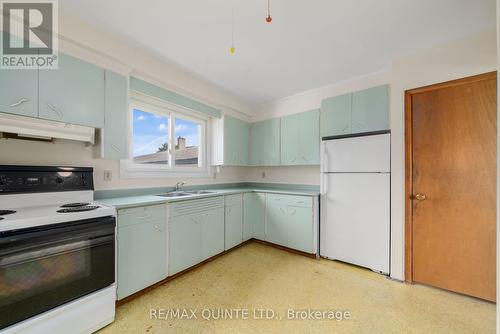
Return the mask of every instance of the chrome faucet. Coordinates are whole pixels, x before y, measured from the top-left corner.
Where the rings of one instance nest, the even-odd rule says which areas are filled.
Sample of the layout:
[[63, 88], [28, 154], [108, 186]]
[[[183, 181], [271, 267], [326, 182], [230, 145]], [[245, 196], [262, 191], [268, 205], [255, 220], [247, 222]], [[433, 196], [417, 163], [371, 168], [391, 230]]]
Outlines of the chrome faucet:
[[182, 186], [186, 185], [188, 183], [184, 181], [180, 181], [182, 182], [177, 182], [175, 186], [175, 191], [180, 191]]

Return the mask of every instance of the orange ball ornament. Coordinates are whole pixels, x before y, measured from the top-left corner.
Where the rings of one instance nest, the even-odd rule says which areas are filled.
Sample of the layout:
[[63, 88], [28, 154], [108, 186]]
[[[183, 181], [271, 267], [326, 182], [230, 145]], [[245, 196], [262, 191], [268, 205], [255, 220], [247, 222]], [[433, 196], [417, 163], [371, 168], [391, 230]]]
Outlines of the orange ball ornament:
[[266, 18], [266, 22], [269, 23], [273, 22], [272, 21], [272, 18], [269, 14]]

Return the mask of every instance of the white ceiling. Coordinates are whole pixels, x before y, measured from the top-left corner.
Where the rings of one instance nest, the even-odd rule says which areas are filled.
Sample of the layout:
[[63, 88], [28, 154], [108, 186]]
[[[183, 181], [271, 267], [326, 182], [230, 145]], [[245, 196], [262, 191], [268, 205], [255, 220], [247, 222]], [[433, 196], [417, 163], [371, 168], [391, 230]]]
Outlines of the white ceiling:
[[[59, 2], [62, 8], [90, 23], [126, 38], [127, 40], [185, 68], [197, 75], [235, 94], [254, 105], [366, 74], [389, 68], [395, 55], [475, 33], [495, 26], [495, 0], [271, 0], [272, 25], [263, 22], [267, 14], [267, 0], [142, 0], [65, 0]], [[235, 13], [235, 39], [236, 55], [230, 56], [229, 51], [231, 44], [231, 13], [233, 5]]]

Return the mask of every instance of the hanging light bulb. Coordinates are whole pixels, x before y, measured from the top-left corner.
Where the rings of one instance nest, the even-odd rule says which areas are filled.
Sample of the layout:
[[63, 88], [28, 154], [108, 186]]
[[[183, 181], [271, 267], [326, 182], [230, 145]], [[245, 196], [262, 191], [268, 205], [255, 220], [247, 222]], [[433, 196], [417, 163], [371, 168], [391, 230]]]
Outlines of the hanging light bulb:
[[229, 50], [230, 54], [233, 55], [235, 54], [234, 39], [234, 7], [233, 5], [232, 12], [232, 16], [231, 33], [231, 46]]
[[266, 20], [267, 23], [271, 23], [272, 22], [272, 18], [270, 14], [270, 0], [268, 0], [268, 15], [265, 20]]

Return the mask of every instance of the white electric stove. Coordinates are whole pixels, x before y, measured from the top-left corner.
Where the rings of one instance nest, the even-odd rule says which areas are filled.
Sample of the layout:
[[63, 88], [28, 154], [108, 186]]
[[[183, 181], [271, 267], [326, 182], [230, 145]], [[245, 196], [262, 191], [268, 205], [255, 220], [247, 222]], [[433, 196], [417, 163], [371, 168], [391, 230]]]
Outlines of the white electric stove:
[[0, 334], [21, 333], [60, 333], [68, 334], [91, 333], [112, 322], [115, 314], [116, 286], [116, 216], [115, 209], [93, 202], [93, 168], [21, 166], [5, 166], [0, 166], [0, 277]]

